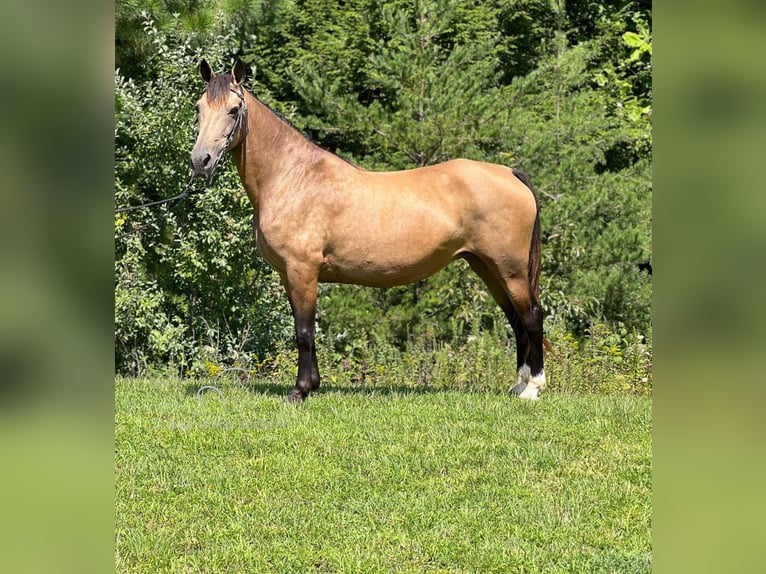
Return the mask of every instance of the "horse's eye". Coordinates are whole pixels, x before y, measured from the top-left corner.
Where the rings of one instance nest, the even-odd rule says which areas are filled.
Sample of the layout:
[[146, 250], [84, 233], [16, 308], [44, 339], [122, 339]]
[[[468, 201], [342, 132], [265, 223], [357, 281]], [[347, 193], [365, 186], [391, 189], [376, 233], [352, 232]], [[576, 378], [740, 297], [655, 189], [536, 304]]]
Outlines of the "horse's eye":
[[239, 107], [238, 106], [230, 109], [228, 113], [232, 116], [236, 116], [239, 109]]

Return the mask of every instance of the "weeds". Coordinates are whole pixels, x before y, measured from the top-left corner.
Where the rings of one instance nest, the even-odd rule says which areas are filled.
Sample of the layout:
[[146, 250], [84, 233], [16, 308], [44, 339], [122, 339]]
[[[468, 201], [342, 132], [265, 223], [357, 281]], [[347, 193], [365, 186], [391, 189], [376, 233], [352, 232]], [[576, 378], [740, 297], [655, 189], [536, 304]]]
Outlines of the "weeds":
[[[415, 339], [402, 350], [380, 337], [364, 335], [352, 341], [344, 339], [340, 342], [320, 333], [317, 343], [320, 370], [324, 386], [394, 386], [400, 388], [458, 389], [508, 391], [516, 380], [515, 340], [504, 326], [496, 325], [486, 331], [474, 325], [466, 339], [443, 342], [431, 334]], [[546, 373], [549, 391], [564, 393], [579, 393], [649, 395], [652, 387], [651, 343], [639, 334], [625, 330], [614, 332], [601, 323], [590, 327], [585, 338], [579, 339], [555, 326], [548, 329], [547, 337], [556, 353], [546, 355]], [[214, 378], [230, 375], [249, 380], [255, 377], [268, 379], [270, 383], [288, 386], [293, 384], [297, 373], [296, 352], [291, 344], [285, 343], [273, 353], [262, 359], [243, 351], [245, 344], [227, 341], [225, 345], [206, 345], [203, 360], [188, 374], [198, 378]]]

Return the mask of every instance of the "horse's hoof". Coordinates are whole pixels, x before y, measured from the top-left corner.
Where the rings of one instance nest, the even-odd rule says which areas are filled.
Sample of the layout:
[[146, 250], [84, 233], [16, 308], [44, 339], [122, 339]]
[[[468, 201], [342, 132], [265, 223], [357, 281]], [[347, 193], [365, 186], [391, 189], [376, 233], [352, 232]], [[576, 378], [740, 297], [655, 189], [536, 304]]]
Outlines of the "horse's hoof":
[[519, 383], [511, 389], [511, 394], [516, 395], [522, 400], [535, 401], [539, 400], [539, 387], [534, 384], [530, 383]]
[[513, 396], [514, 395], [520, 396], [525, 390], [528, 384], [528, 383], [524, 382], [520, 382], [513, 386], [510, 392]]
[[301, 404], [306, 397], [299, 391], [295, 389], [290, 392], [286, 398], [286, 402], [293, 404]]
[[527, 401], [537, 401], [539, 398], [539, 394], [540, 388], [535, 385], [531, 383], [527, 383], [522, 391], [518, 395], [519, 399]]

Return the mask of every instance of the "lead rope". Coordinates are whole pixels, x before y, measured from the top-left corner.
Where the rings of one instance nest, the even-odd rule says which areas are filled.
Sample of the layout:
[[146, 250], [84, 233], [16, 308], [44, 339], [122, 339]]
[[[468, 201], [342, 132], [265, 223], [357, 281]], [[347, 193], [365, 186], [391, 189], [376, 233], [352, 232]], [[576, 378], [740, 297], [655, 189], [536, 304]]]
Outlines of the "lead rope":
[[115, 213], [126, 212], [150, 207], [173, 202], [180, 200], [188, 196], [193, 189], [194, 174], [192, 173], [188, 182], [184, 190], [179, 194], [173, 197], [165, 199], [150, 202], [134, 206], [118, 208], [114, 210]]

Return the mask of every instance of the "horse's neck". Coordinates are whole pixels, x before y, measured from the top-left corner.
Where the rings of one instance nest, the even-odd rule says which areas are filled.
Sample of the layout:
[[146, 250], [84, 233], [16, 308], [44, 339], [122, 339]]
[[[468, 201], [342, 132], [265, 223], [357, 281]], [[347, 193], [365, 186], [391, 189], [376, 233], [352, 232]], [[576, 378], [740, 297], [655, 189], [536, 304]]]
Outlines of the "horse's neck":
[[248, 109], [248, 132], [243, 143], [231, 152], [243, 185], [256, 211], [266, 201], [271, 193], [291, 184], [291, 180], [307, 170], [317, 157], [327, 153], [308, 141], [296, 130], [278, 117], [263, 104], [245, 91], [246, 102]]

